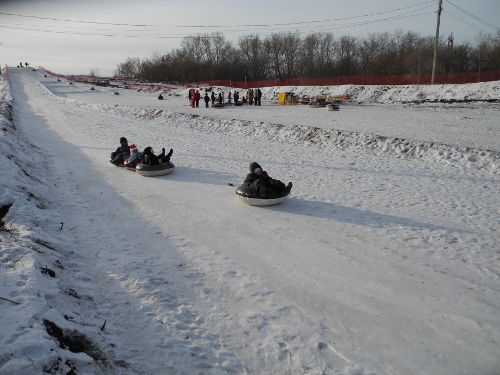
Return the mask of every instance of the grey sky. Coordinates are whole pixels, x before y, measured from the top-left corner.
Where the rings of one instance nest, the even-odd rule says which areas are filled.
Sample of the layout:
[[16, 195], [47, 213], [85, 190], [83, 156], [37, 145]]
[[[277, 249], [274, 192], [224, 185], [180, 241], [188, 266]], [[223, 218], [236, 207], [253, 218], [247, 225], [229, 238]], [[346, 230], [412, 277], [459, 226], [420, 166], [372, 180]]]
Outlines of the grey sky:
[[[386, 0], [382, 1], [366, 0], [265, 1], [261, 0], [234, 1], [180, 0], [40, 0], [34, 1], [26, 0], [0, 1], [0, 64], [16, 65], [20, 62], [28, 62], [34, 67], [42, 66], [59, 73], [68, 74], [88, 74], [90, 69], [98, 69], [100, 75], [111, 75], [118, 64], [128, 57], [146, 58], [156, 51], [163, 54], [179, 47], [183, 37], [200, 33], [221, 32], [227, 39], [236, 43], [239, 37], [250, 34], [258, 34], [264, 37], [272, 33], [283, 31], [298, 31], [302, 33], [332, 31], [336, 36], [347, 35], [363, 38], [371, 32], [392, 32], [397, 29], [419, 32], [423, 36], [435, 36], [437, 0]], [[482, 31], [493, 33], [500, 27], [500, 0], [443, 0], [440, 34], [447, 36], [453, 32], [456, 42], [473, 39]]]

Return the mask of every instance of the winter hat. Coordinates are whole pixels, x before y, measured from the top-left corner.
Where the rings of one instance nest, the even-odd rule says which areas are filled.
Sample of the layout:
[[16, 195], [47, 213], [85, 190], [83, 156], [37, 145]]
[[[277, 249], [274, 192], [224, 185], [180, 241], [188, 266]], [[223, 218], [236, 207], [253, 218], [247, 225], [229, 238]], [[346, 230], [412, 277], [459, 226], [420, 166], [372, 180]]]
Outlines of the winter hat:
[[130, 151], [133, 152], [138, 152], [138, 149], [135, 144], [131, 144], [130, 147]]
[[120, 139], [120, 143], [128, 143], [127, 139], [125, 137], [121, 137]]
[[251, 163], [249, 168], [251, 173], [254, 173], [255, 169], [260, 168], [262, 170], [261, 166], [256, 162], [253, 162]]
[[143, 152], [144, 155], [149, 155], [154, 154], [154, 152], [152, 148], [152, 147], [149, 146], [145, 148]]

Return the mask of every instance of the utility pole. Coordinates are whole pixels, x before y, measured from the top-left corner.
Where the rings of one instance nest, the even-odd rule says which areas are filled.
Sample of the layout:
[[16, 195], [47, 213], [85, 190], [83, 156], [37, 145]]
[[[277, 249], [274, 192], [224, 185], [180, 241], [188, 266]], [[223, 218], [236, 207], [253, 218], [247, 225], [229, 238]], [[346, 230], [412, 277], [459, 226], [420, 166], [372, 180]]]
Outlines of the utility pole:
[[438, 42], [439, 37], [440, 17], [442, 9], [442, 0], [439, 0], [438, 6], [437, 17], [436, 36], [435, 35], [434, 52], [433, 65], [432, 69], [431, 84], [432, 86], [434, 84], [435, 70], [437, 54]]

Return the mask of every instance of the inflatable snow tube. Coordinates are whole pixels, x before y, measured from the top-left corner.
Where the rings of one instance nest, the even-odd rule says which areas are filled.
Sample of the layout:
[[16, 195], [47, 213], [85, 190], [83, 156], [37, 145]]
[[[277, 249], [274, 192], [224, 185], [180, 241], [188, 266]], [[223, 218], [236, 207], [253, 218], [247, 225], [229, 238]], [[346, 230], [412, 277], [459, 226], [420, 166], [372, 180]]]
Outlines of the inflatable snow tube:
[[218, 108], [223, 108], [224, 106], [224, 104], [220, 103], [216, 103], [211, 107]]
[[258, 189], [252, 186], [239, 186], [236, 190], [236, 195], [238, 196], [239, 200], [247, 204], [255, 206], [266, 206], [275, 205], [283, 202], [287, 198], [288, 194], [282, 191], [277, 191], [270, 189], [266, 189], [265, 196], [261, 196], [261, 195]]
[[327, 104], [326, 107], [327, 110], [330, 111], [339, 111], [339, 106], [336, 104]]
[[136, 167], [136, 173], [146, 177], [151, 177], [165, 175], [169, 174], [173, 172], [175, 168], [174, 164], [171, 162], [162, 163], [157, 165], [139, 164]]
[[243, 102], [236, 102], [235, 101], [234, 106], [242, 106], [243, 104]]
[[319, 108], [319, 104], [316, 102], [312, 102], [308, 104], [308, 107], [311, 108]]

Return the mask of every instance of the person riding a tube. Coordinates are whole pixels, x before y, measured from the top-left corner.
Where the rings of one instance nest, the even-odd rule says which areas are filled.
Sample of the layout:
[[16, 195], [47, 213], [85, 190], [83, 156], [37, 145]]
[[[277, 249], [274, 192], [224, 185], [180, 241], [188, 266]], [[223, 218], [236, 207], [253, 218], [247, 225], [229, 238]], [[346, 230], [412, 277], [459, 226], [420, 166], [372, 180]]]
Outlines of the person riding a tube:
[[290, 181], [287, 186], [279, 180], [274, 179], [269, 176], [262, 168], [257, 162], [252, 162], [249, 167], [250, 171], [243, 183], [244, 186], [252, 186], [259, 190], [261, 196], [265, 196], [266, 189], [269, 189], [282, 192], [289, 194], [292, 187], [292, 183]]
[[162, 148], [162, 153], [158, 155], [158, 156], [154, 154], [154, 151], [152, 147], [149, 146], [144, 149], [143, 154], [143, 159], [142, 164], [155, 165], [157, 165], [163, 163], [169, 162], [171, 157], [173, 153], [173, 149], [170, 149], [169, 153], [165, 156], [165, 148]]
[[115, 150], [116, 151], [111, 153], [111, 162], [117, 166], [118, 166], [122, 165], [126, 157], [130, 156], [130, 150], [127, 139], [125, 137], [121, 137], [120, 140], [120, 146]]
[[137, 147], [135, 144], [131, 144], [130, 147], [130, 156], [127, 161], [128, 167], [135, 168], [135, 167], [138, 163], [140, 160], [142, 156], [139, 152]]

